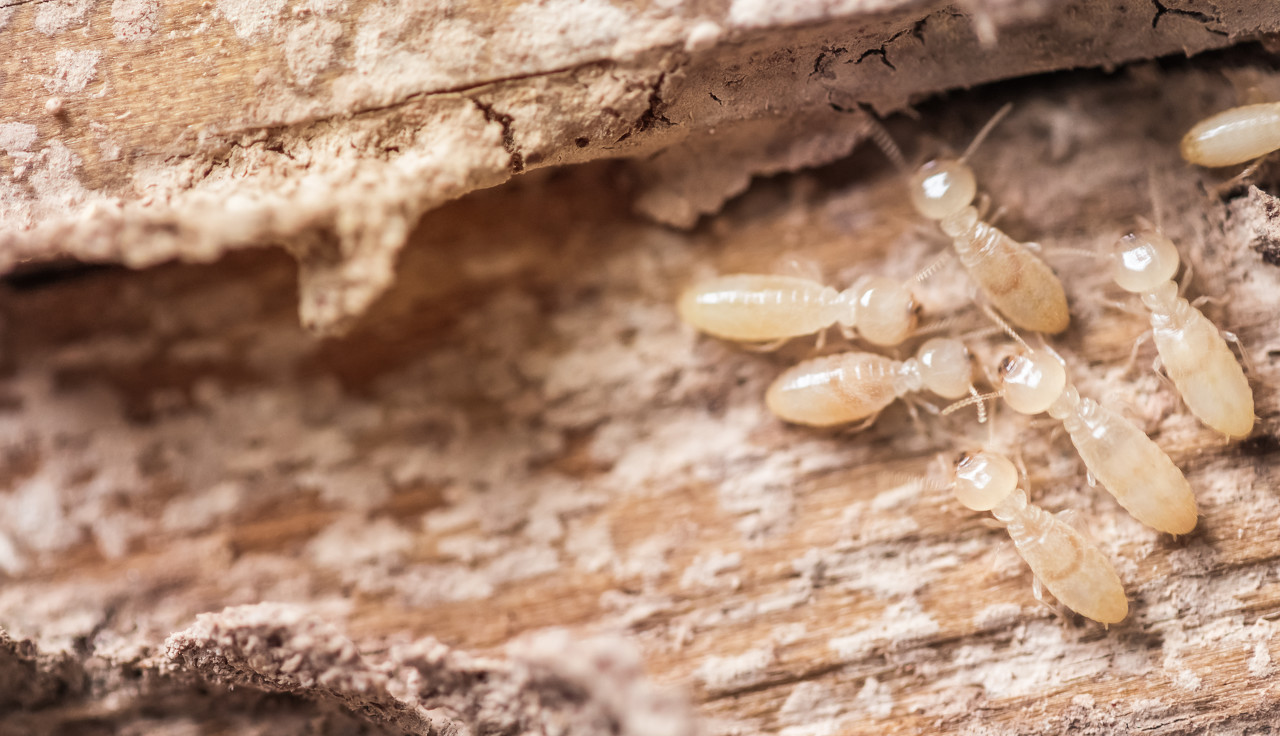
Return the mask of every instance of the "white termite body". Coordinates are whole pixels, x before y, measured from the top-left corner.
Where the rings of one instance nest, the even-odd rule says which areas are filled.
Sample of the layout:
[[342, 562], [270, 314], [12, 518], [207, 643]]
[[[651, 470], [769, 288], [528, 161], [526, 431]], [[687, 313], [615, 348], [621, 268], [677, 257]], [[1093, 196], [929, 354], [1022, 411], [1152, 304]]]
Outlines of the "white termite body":
[[1255, 420], [1253, 394], [1243, 370], [1218, 328], [1179, 294], [1178, 286], [1172, 279], [1178, 268], [1179, 255], [1175, 245], [1156, 228], [1146, 227], [1119, 240], [1113, 255], [1113, 279], [1127, 291], [1139, 294], [1149, 310], [1153, 338], [1165, 369], [1190, 411], [1203, 423], [1231, 439], [1243, 438], [1251, 433]]
[[1225, 110], [1197, 123], [1182, 139], [1180, 148], [1183, 158], [1191, 163], [1206, 167], [1224, 167], [1253, 160], [1280, 149], [1280, 103], [1272, 102], [1242, 106]]
[[1018, 473], [1012, 462], [1002, 455], [984, 452], [962, 454], [954, 464], [954, 491], [961, 503], [972, 510], [989, 511], [1006, 529], [1018, 552], [1044, 587], [1062, 604], [1082, 615], [1104, 624], [1118, 623], [1128, 615], [1128, 603], [1123, 586], [1111, 563], [1089, 539], [1054, 515], [1029, 502], [1026, 493], [1018, 487]]
[[899, 344], [914, 332], [918, 314], [917, 305], [908, 287], [903, 282], [880, 276], [865, 276], [844, 292], [807, 278], [779, 275], [733, 274], [715, 278], [695, 284], [682, 295], [677, 307], [682, 319], [700, 331], [725, 339], [746, 342], [768, 342], [811, 334], [838, 325], [847, 331], [854, 330], [869, 343], [886, 346]]
[[833, 426], [873, 418], [896, 399], [926, 388], [947, 399], [957, 399], [970, 392], [972, 384], [972, 368], [968, 351], [960, 341], [948, 338], [935, 338], [925, 342], [911, 359], [899, 361], [868, 352], [847, 352], [806, 360], [787, 370], [770, 385], [766, 395], [766, 404], [775, 415], [788, 422], [811, 426]]
[[1045, 412], [1062, 423], [1090, 474], [1136, 519], [1159, 531], [1177, 535], [1190, 533], [1197, 523], [1197, 510], [1194, 494], [1184, 475], [1158, 445], [1124, 417], [1088, 398], [1081, 398], [1076, 388], [1068, 382], [1064, 365], [1049, 351], [1028, 351], [1002, 359], [998, 373], [999, 391], [1009, 406], [1020, 413], [1031, 415]]
[[1024, 244], [1015, 240], [983, 219], [973, 204], [977, 193], [976, 178], [966, 160], [994, 125], [1007, 112], [1007, 106], [976, 136], [968, 151], [959, 159], [941, 159], [927, 162], [909, 178], [911, 204], [919, 214], [938, 223], [943, 232], [950, 237], [962, 264], [991, 304], [1014, 325], [1022, 329], [1051, 334], [1063, 332], [1069, 326], [1069, 313], [1064, 289], [1056, 274]]

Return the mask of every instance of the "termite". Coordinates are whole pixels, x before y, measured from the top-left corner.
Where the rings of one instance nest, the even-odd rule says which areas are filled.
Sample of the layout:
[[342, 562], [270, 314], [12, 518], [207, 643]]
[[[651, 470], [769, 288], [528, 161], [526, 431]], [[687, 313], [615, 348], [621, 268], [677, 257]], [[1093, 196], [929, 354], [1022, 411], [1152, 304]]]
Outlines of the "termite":
[[1226, 343], [1223, 333], [1194, 306], [1181, 296], [1174, 278], [1180, 261], [1177, 247], [1158, 228], [1148, 225], [1121, 238], [1113, 249], [1112, 279], [1126, 291], [1138, 294], [1150, 312], [1151, 332], [1165, 370], [1190, 410], [1204, 424], [1232, 439], [1244, 438], [1251, 433], [1255, 420], [1253, 395], [1244, 371]]
[[954, 464], [952, 487], [957, 498], [964, 506], [976, 511], [989, 511], [1006, 529], [1017, 551], [1031, 569], [1037, 582], [1037, 599], [1041, 584], [1062, 604], [1084, 616], [1104, 624], [1118, 623], [1128, 615], [1128, 602], [1121, 581], [1109, 561], [1089, 539], [1056, 516], [1029, 502], [1027, 495], [1019, 486], [1019, 474], [1013, 463], [1003, 455], [982, 451], [961, 454]]
[[772, 383], [766, 394], [767, 407], [779, 418], [792, 423], [820, 427], [833, 426], [863, 420], [862, 427], [869, 426], [883, 409], [897, 399], [926, 388], [944, 398], [953, 399], [976, 393], [972, 385], [972, 370], [969, 352], [961, 341], [951, 338], [933, 338], [921, 345], [915, 357], [902, 362], [868, 352], [846, 352], [806, 360], [787, 370]]
[[[936, 159], [926, 163], [909, 176], [910, 200], [917, 213], [938, 223], [945, 234], [950, 237], [961, 262], [988, 301], [1014, 325], [1025, 330], [1053, 334], [1063, 332], [1069, 325], [1069, 313], [1063, 285], [1051, 268], [1032, 252], [1028, 244], [1018, 242], [990, 223], [973, 204], [977, 194], [976, 178], [967, 161], [1012, 106], [1006, 104], [978, 133], [959, 159]], [[901, 170], [909, 171], [902, 154], [883, 128], [873, 124], [870, 129], [871, 136]]]
[[763, 343], [769, 346], [797, 337], [818, 332], [821, 340], [827, 328], [837, 324], [847, 338], [857, 334], [870, 343], [882, 346], [898, 345], [913, 333], [917, 325], [919, 309], [907, 283], [881, 276], [864, 276], [843, 292], [808, 278], [779, 275], [736, 274], [717, 277], [694, 285], [681, 296], [678, 307], [681, 318], [700, 331], [728, 340]]
[[1280, 148], [1280, 101], [1242, 106], [1222, 111], [1199, 122], [1183, 137], [1180, 147], [1183, 158], [1190, 163], [1206, 167], [1223, 167], [1258, 159]]
[[1062, 423], [1089, 473], [1090, 483], [1098, 482], [1137, 520], [1159, 531], [1175, 535], [1187, 534], [1196, 526], [1198, 514], [1194, 494], [1184, 475], [1158, 445], [1124, 417], [1088, 398], [1083, 398], [1067, 378], [1065, 363], [1051, 349], [1033, 350], [1010, 330], [1023, 350], [1004, 357], [998, 367], [995, 394], [973, 397], [946, 407], [943, 415], [993, 396], [1001, 396], [1011, 408], [1022, 414], [1031, 415], [1045, 412]]

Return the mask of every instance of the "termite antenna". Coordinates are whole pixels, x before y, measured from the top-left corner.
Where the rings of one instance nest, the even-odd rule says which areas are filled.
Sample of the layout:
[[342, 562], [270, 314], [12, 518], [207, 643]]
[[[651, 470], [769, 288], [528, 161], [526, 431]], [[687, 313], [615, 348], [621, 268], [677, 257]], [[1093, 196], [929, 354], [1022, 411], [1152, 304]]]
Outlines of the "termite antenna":
[[1046, 248], [1046, 253], [1054, 256], [1063, 255], [1076, 256], [1100, 260], [1107, 259], [1106, 255], [1097, 251], [1082, 248], [1066, 247], [1056, 247]]
[[[912, 337], [917, 337], [932, 334], [950, 332], [952, 329], [970, 322], [970, 319], [963, 317], [948, 317], [929, 322], [919, 327], [912, 333]], [[962, 341], [967, 341], [973, 333], [965, 333], [958, 338]], [[996, 328], [983, 328], [989, 330]]]
[[[940, 452], [935, 455], [934, 460], [938, 465], [941, 472], [945, 477], [950, 471], [951, 467], [943, 453]], [[1280, 611], [1274, 615], [1280, 616]]]
[[1158, 229], [1156, 225], [1142, 215], [1135, 215], [1134, 219], [1140, 228], [1149, 229]]
[[911, 169], [908, 165], [902, 152], [881, 122], [867, 112], [865, 119], [865, 126], [864, 135], [878, 146], [895, 167], [905, 174], [911, 173]]
[[1067, 364], [1062, 355], [1049, 344], [1042, 334], [1039, 339], [1043, 349], [1050, 354], [1065, 368]]
[[939, 270], [950, 262], [953, 256], [952, 251], [949, 249], [943, 251], [931, 262], [913, 276], [911, 281], [917, 283], [921, 283], [931, 277]]
[[[991, 392], [989, 393], [976, 393], [965, 399], [960, 400], [943, 409], [940, 413], [941, 416], [946, 416], [969, 406], [977, 404], [983, 407], [985, 400], [998, 398], [1002, 394], [999, 392]], [[980, 411], [980, 417], [985, 417], [985, 408]]]
[[995, 113], [992, 117], [975, 136], [969, 146], [958, 161], [966, 162], [979, 147], [994, 128], [1003, 118], [1007, 116], [1012, 109], [1014, 103], [1006, 103], [1002, 108]]
[[[985, 325], [961, 334], [957, 339], [966, 342], [979, 339], [984, 339], [998, 333], [1004, 332], [1002, 328], [996, 325]], [[953, 320], [958, 318], [949, 318]]]
[[993, 321], [1007, 334], [1027, 352], [1033, 352], [1029, 346], [1021, 336], [1001, 317], [1000, 317], [990, 305], [983, 303], [982, 308], [989, 318]]
[[936, 492], [949, 491], [953, 488], [954, 484], [948, 481], [943, 481], [935, 479], [928, 479], [926, 484], [925, 484], [922, 489]]
[[1021, 447], [1017, 447], [1014, 453], [1013, 461], [1018, 469], [1021, 483], [1024, 489], [1029, 493], [1031, 489], [1029, 474], [1024, 459]]
[[888, 472], [879, 474], [878, 479], [894, 484], [893, 489], [913, 487], [934, 492], [950, 490], [953, 484], [926, 476], [920, 476], [897, 472]]
[[991, 419], [987, 426], [988, 428], [988, 436], [987, 447], [996, 447], [996, 426], [997, 422], [995, 421], [996, 409], [994, 406]]
[[987, 422], [987, 415], [984, 398], [972, 383], [969, 388], [970, 398], [977, 400], [977, 411], [979, 419], [979, 423], [983, 424]]
[[1162, 208], [1157, 195], [1155, 173], [1154, 169], [1148, 169], [1147, 174], [1147, 182], [1148, 194], [1152, 209], [1152, 213], [1155, 221], [1155, 229], [1162, 231], [1163, 217]]

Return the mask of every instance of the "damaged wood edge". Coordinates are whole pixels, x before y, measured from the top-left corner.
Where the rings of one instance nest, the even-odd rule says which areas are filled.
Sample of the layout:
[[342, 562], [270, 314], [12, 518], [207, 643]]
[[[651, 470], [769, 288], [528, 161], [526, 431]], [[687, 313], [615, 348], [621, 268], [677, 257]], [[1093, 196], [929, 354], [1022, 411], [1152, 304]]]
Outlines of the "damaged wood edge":
[[[302, 323], [322, 334], [342, 334], [394, 278], [394, 262], [405, 235], [422, 213], [469, 192], [501, 184], [518, 172], [603, 158], [642, 159], [668, 149], [674, 159], [705, 139], [702, 132], [770, 118], [785, 109], [793, 131], [813, 116], [867, 103], [882, 114], [905, 107], [912, 99], [954, 87], [1055, 68], [1040, 61], [1027, 70], [1000, 64], [967, 79], [928, 80], [913, 49], [895, 63], [888, 51], [898, 42], [923, 45], [925, 23], [943, 22], [942, 48], [962, 57], [977, 47], [972, 20], [931, 4], [875, 17], [883, 38], [869, 37], [865, 18], [737, 32], [706, 48], [689, 48], [687, 42], [650, 47], [624, 62], [604, 58], [528, 75], [517, 74], [459, 87], [412, 93], [397, 103], [283, 126], [220, 132], [210, 128], [201, 135], [200, 152], [172, 157], [163, 165], [185, 167], [198, 175], [175, 204], [154, 212], [146, 200], [92, 204], [79, 219], [46, 221], [32, 230], [0, 235], [6, 266], [64, 255], [88, 261], [118, 261], [136, 269], [168, 260], [209, 261], [229, 248], [295, 241], [312, 244], [291, 250], [316, 257], [302, 260]], [[329, 176], [308, 172], [306, 196], [274, 193], [269, 179], [258, 184], [257, 200], [227, 223], [217, 191], [206, 192], [213, 201], [202, 204], [201, 184], [236, 158], [238, 149], [254, 153], [245, 160], [265, 162], [285, 157], [290, 143], [309, 145], [337, 120], [341, 126], [379, 119], [384, 137], [403, 127], [405, 114], [452, 107], [456, 99], [474, 107], [475, 121], [457, 111], [428, 127], [451, 126], [470, 144], [451, 146], [455, 170], [441, 181], [423, 182], [402, 174], [395, 162], [411, 151], [392, 150], [384, 161], [362, 157], [356, 162], [365, 181], [353, 185], [346, 171]], [[779, 161], [748, 155], [719, 181], [685, 188], [700, 191], [700, 202], [677, 216], [660, 205], [641, 208], [653, 218], [686, 227], [743, 189], [751, 176], [825, 163], [847, 154], [860, 138], [849, 131], [835, 137], [822, 154]], [[601, 111], [570, 109], [548, 129], [544, 113], [551, 109], [537, 99], [539, 88], [591, 88], [578, 77], [594, 70], [642, 93], [633, 111], [612, 123], [591, 117]], [[1146, 55], [1221, 45], [1221, 30], [1210, 28], [1215, 18], [1185, 16], [1218, 35], [1219, 41], [1194, 43], [1173, 33], [1171, 48], [1146, 48]], [[733, 68], [756, 89], [727, 106], [715, 88]], [[650, 191], [691, 176], [672, 166], [647, 184]], [[784, 81], [795, 72], [812, 76], [815, 68], [840, 78], [798, 85]], [[862, 47], [861, 53], [844, 61], [855, 73], [842, 76], [829, 72], [834, 59]], [[1143, 57], [1134, 50], [1117, 49], [1093, 61], [1102, 64]], [[620, 126], [616, 135], [606, 137], [569, 130], [586, 125]], [[750, 151], [749, 142], [720, 156], [730, 161]], [[858, 63], [871, 58], [881, 59], [879, 76]], [[770, 51], [782, 50], [794, 59], [778, 67]], [[1055, 67], [1079, 66], [1084, 60], [1063, 57]], [[250, 162], [249, 176], [241, 180], [251, 193], [256, 178]], [[1001, 40], [1009, 46], [1019, 33], [1011, 29]], [[378, 210], [387, 227], [363, 213]], [[554, 129], [554, 140], [529, 141]], [[769, 84], [782, 86], [783, 96], [766, 91]], [[1150, 26], [1161, 26], [1159, 8]], [[923, 83], [903, 85], [901, 80], [914, 78]], [[938, 63], [936, 51], [928, 55], [930, 64]], [[835, 45], [833, 38], [854, 37]], [[317, 250], [314, 243], [334, 243]]]

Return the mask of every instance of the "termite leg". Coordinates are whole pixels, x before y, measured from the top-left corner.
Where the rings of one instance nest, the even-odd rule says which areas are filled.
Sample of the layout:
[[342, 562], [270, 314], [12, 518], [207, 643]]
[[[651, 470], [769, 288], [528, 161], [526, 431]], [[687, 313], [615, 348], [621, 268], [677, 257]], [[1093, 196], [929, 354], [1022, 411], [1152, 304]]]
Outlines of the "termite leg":
[[1006, 214], [1007, 209], [1003, 204], [992, 213], [991, 211], [992, 201], [988, 193], [983, 192], [978, 194], [975, 205], [979, 220], [986, 222], [990, 226], [995, 227], [996, 223]]
[[986, 216], [990, 210], [992, 203], [990, 196], [985, 191], [978, 194], [975, 204], [975, 208], [978, 214], [978, 219], [984, 221], [988, 220]]
[[791, 338], [781, 338], [776, 340], [763, 343], [747, 344], [742, 345], [743, 349], [755, 352], [772, 352], [777, 350], [787, 343]]
[[[1192, 306], [1198, 308], [1204, 305], [1210, 305], [1217, 306], [1226, 304], [1226, 297], [1212, 297], [1207, 294], [1202, 294], [1192, 300]], [[1184, 297], [1187, 293], [1187, 286], [1192, 278], [1193, 269], [1192, 262], [1187, 261], [1187, 267], [1183, 271], [1183, 283], [1178, 285], [1178, 297]]]
[[1015, 454], [1013, 459], [1018, 470], [1023, 485], [1028, 488], [1030, 487], [1029, 478], [1029, 474], [1025, 465], [1020, 447]]
[[[1061, 421], [1048, 417], [1038, 417], [1033, 418], [1026, 422], [1027, 427], [1038, 430], [1045, 428], [1054, 428], [1061, 429]], [[1051, 440], [1055, 438], [1051, 436]]]
[[1243, 184], [1253, 176], [1266, 160], [1268, 156], [1265, 155], [1253, 161], [1242, 171], [1229, 181], [1220, 186], [1227, 191]]
[[[1145, 426], [1150, 423], [1149, 417], [1145, 416], [1136, 403], [1129, 399], [1125, 398], [1115, 398], [1114, 401], [1123, 417], [1136, 426]], [[1173, 387], [1172, 382], [1161, 374], [1162, 382], [1167, 382], [1168, 386]]]
[[851, 431], [855, 433], [863, 431], [873, 425], [879, 417], [880, 412], [876, 412], [876, 413], [851, 428]]
[[1157, 354], [1152, 363], [1152, 369], [1163, 384], [1168, 388], [1177, 392], [1177, 387], [1163, 369], [1163, 363], [1161, 357]]
[[1081, 514], [1074, 509], [1064, 509], [1055, 513], [1054, 516], [1090, 541], [1094, 541], [1091, 533]]
[[786, 258], [784, 270], [788, 271], [797, 276], [818, 282], [822, 282], [824, 278], [821, 266], [815, 261], [810, 259], [803, 259], [793, 256]]
[[1238, 187], [1244, 184], [1252, 177], [1271, 154], [1269, 153], [1261, 156], [1251, 162], [1248, 166], [1235, 176], [1228, 180], [1220, 184], [1213, 189], [1213, 193], [1220, 199], [1226, 198], [1225, 196]]
[[1121, 375], [1121, 378], [1128, 376], [1136, 363], [1139, 351], [1148, 340], [1152, 339], [1153, 335], [1153, 331], [1149, 329], [1140, 335], [1135, 342], [1128, 359], [1125, 364], [1124, 369]]
[[1224, 339], [1235, 345], [1240, 356], [1242, 365], [1247, 373], [1257, 375], [1256, 368], [1253, 362], [1239, 337], [1235, 333], [1223, 330], [1221, 333]]
[[1146, 317], [1148, 313], [1142, 309], [1134, 306], [1130, 303], [1107, 299], [1099, 301], [1102, 305], [1131, 315]]
[[1051, 596], [1045, 589], [1039, 577], [1033, 575], [1032, 593], [1034, 598], [1040, 603], [1051, 610], [1060, 617], [1067, 618]]
[[826, 345], [828, 329], [822, 329], [818, 331], [814, 347], [815, 351], [821, 351]]
[[847, 427], [839, 431], [840, 435], [851, 434], [855, 434], [864, 431], [873, 425], [878, 418], [881, 412], [877, 411], [876, 413], [868, 417], [858, 424]]
[[924, 411], [929, 414], [936, 416], [940, 414], [941, 408], [929, 401], [915, 397], [907, 397], [908, 406], [914, 406], [919, 409]]
[[905, 404], [909, 415], [918, 432], [925, 433], [929, 430], [920, 417], [919, 410], [923, 409], [927, 413], [936, 416], [940, 413], [940, 409], [936, 406], [924, 400], [911, 396], [904, 396], [903, 400]]
[[1226, 302], [1226, 297], [1216, 296], [1201, 295], [1191, 302], [1193, 306], [1199, 309], [1202, 305], [1207, 304], [1220, 305]]
[[[913, 221], [904, 233], [904, 236], [910, 235], [922, 240], [929, 241], [933, 241], [939, 239], [940, 237], [938, 228], [931, 222], [925, 222]], [[946, 247], [951, 248], [950, 243], [948, 242]]]
[[[1191, 281], [1194, 271], [1194, 267], [1190, 258], [1185, 258], [1182, 277], [1182, 281], [1179, 285], [1178, 296], [1185, 299], [1185, 293]], [[1199, 298], [1208, 301], [1210, 297], [1201, 297]]]
[[855, 328], [849, 325], [839, 324], [838, 327], [841, 334], [846, 340], [852, 342], [859, 336]]
[[[988, 225], [995, 227], [998, 222], [1007, 212], [1007, 206], [1002, 205], [996, 209], [986, 221]], [[1035, 249], [1039, 249], [1037, 245]]]
[[908, 414], [918, 431], [924, 431], [924, 426], [914, 401], [910, 400], [908, 397], [904, 397], [904, 403], [906, 406]]
[[[1247, 78], [1237, 82], [1233, 81], [1233, 86], [1237, 87], [1238, 92], [1240, 99], [1240, 104], [1244, 105], [1265, 104], [1275, 101], [1274, 97], [1266, 92], [1259, 84], [1259, 80], [1255, 74], [1249, 74]], [[1243, 90], [1239, 90], [1238, 84], [1247, 83]]]

